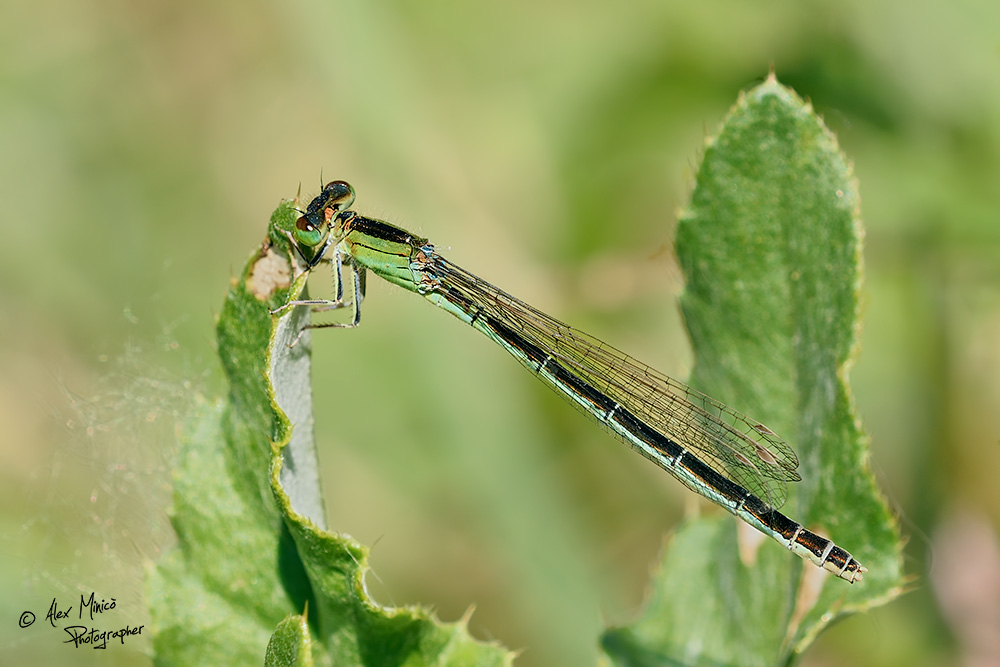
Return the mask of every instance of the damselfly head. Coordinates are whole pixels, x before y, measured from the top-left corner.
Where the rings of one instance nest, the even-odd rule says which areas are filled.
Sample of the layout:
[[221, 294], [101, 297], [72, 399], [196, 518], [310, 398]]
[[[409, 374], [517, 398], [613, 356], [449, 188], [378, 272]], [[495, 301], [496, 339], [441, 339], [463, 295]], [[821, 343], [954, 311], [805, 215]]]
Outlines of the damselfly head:
[[333, 181], [326, 185], [320, 194], [311, 201], [303, 215], [296, 221], [295, 230], [295, 242], [312, 249], [324, 242], [333, 225], [333, 221], [354, 202], [355, 193], [352, 187], [346, 181]]

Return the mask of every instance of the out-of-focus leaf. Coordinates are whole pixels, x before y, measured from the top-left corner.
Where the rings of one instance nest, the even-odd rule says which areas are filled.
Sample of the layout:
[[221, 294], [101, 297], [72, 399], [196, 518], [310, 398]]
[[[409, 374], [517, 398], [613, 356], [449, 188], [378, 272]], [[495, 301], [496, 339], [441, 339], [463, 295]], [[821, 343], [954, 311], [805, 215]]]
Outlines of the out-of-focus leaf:
[[677, 252], [687, 280], [682, 305], [697, 360], [690, 384], [767, 424], [797, 449], [803, 481], [791, 485], [783, 512], [852, 552], [870, 571], [854, 586], [794, 557], [773, 540], [758, 541], [756, 532], [726, 516], [691, 520], [674, 535], [654, 580], [645, 613], [634, 624], [606, 632], [602, 646], [617, 664], [715, 664], [774, 665], [804, 650], [822, 629], [839, 616], [879, 605], [899, 594], [901, 587], [900, 543], [896, 526], [867, 466], [867, 440], [860, 427], [846, 380], [858, 334], [862, 231], [856, 181], [833, 136], [808, 105], [772, 78], [740, 98], [717, 136], [709, 139], [688, 210], [683, 214], [677, 233]]

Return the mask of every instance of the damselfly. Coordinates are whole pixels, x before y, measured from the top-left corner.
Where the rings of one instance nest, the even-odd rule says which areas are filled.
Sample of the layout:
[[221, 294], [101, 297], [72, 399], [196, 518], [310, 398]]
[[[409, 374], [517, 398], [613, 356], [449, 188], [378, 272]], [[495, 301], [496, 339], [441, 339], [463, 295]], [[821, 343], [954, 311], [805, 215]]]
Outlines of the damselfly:
[[[525, 367], [612, 434], [675, 477], [687, 487], [719, 505], [801, 557], [850, 582], [861, 580], [867, 569], [843, 549], [779, 512], [787, 496], [787, 483], [800, 480], [796, 453], [770, 429], [704, 394], [658, 372], [597, 339], [560, 322], [446, 260], [424, 239], [383, 221], [366, 217], [348, 209], [356, 198], [352, 186], [338, 180], [327, 184], [298, 220], [288, 239], [305, 260], [308, 271], [323, 261], [331, 262], [336, 280], [336, 299], [293, 300], [272, 312], [276, 315], [291, 307], [303, 305], [326, 311], [351, 305], [354, 317], [347, 323], [310, 324], [309, 328], [358, 326], [366, 270], [421, 296], [482, 332], [519, 360]], [[353, 294], [349, 302], [343, 298], [343, 267], [349, 268]]]

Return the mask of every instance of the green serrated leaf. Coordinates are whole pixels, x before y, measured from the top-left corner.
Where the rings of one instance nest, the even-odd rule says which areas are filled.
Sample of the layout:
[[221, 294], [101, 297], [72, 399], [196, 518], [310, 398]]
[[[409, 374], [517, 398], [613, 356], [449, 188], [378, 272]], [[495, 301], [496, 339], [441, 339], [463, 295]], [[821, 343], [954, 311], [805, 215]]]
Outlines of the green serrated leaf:
[[836, 617], [882, 604], [901, 593], [899, 532], [867, 466], [867, 438], [861, 431], [846, 380], [858, 332], [862, 234], [856, 181], [834, 138], [807, 104], [772, 78], [740, 98], [717, 136], [708, 142], [689, 208], [682, 216], [677, 233], [677, 253], [688, 282], [681, 302], [697, 360], [690, 384], [767, 424], [797, 449], [803, 481], [793, 485], [782, 512], [852, 552], [870, 571], [854, 586], [799, 559], [726, 516], [692, 520], [679, 529], [668, 546], [642, 617], [634, 625], [605, 632], [601, 645], [616, 664], [716, 664], [771, 665], [792, 660]]
[[[285, 202], [274, 212], [265, 245], [251, 256], [242, 275], [232, 285], [218, 323], [219, 354], [231, 388], [227, 400], [205, 405], [192, 419], [183, 438], [176, 473], [172, 521], [178, 536], [178, 547], [150, 570], [149, 581], [155, 657], [157, 664], [289, 664], [366, 665], [508, 665], [514, 655], [494, 643], [479, 642], [468, 635], [467, 618], [446, 624], [421, 607], [383, 608], [368, 595], [364, 585], [369, 550], [348, 536], [326, 531], [313, 437], [308, 335], [292, 346], [308, 315], [308, 308], [296, 308], [275, 319], [269, 311], [304, 292], [305, 275], [291, 276], [294, 259], [285, 235], [298, 215], [293, 202]], [[308, 624], [302, 612], [309, 607]]]

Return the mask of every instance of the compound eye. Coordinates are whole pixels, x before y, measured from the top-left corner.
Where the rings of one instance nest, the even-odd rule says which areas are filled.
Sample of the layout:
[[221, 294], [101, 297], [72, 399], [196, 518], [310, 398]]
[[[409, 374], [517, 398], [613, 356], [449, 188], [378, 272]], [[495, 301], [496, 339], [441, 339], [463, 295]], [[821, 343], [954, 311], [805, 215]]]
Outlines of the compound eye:
[[327, 200], [325, 207], [335, 209], [335, 213], [345, 210], [351, 206], [355, 199], [355, 191], [349, 183], [340, 180], [331, 182], [324, 187], [323, 192], [321, 196], [325, 196]]
[[323, 228], [312, 221], [313, 214], [307, 214], [297, 219], [295, 226], [295, 240], [301, 245], [312, 248], [318, 246], [323, 240], [326, 234]]
[[352, 187], [346, 181], [334, 181], [327, 184], [321, 193], [311, 201], [307, 208], [307, 214], [315, 214], [326, 209], [330, 209], [334, 212], [326, 216], [327, 221], [331, 219], [338, 213], [345, 210], [352, 205], [355, 199], [355, 193]]

